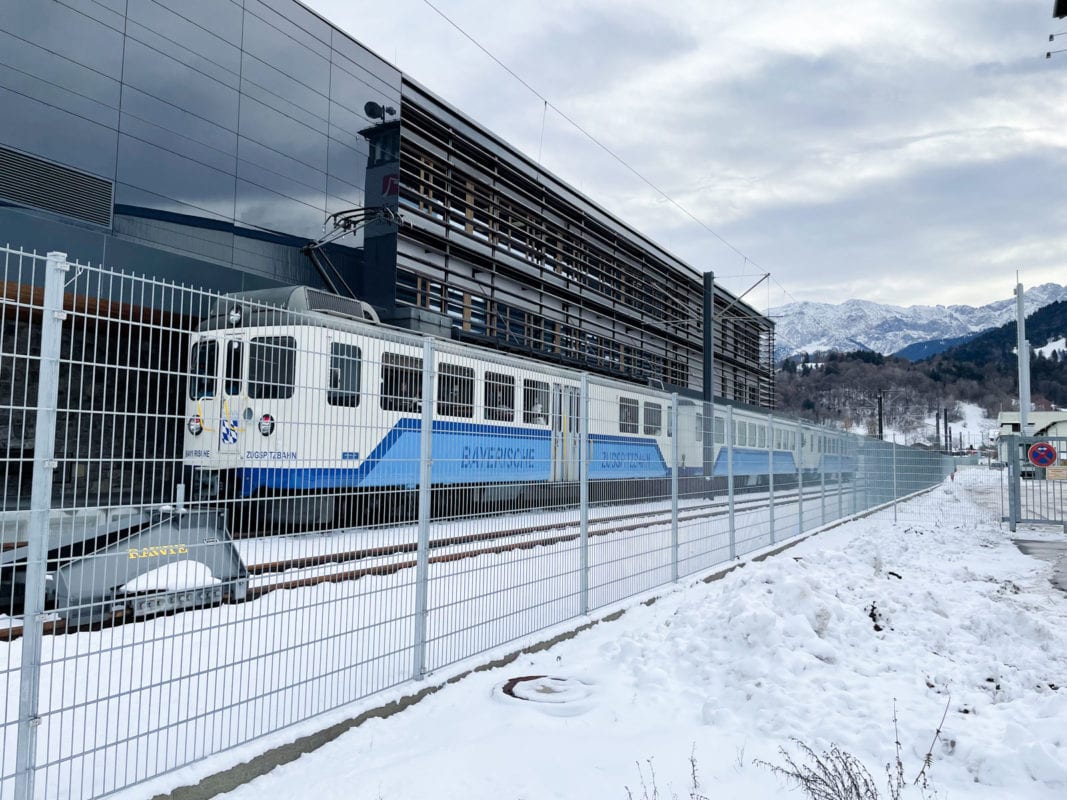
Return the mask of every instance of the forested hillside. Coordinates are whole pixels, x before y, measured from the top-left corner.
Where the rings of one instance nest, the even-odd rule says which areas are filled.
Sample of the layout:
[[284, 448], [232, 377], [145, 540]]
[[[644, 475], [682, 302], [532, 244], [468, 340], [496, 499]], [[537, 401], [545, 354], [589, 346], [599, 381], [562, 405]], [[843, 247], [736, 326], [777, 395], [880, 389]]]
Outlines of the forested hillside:
[[[847, 427], [866, 426], [872, 433], [877, 430], [877, 397], [883, 396], [885, 426], [905, 432], [921, 431], [938, 409], [948, 408], [951, 421], [958, 401], [979, 404], [991, 418], [1000, 411], [1013, 409], [1017, 391], [1016, 326], [1014, 321], [923, 361], [913, 363], [901, 358], [864, 351], [847, 353], [814, 353], [784, 361], [778, 376], [779, 410], [822, 422], [835, 422]], [[1031, 396], [1036, 408], [1067, 407], [1067, 353], [1053, 351], [1050, 357], [1039, 353], [1031, 360]], [[1067, 301], [1046, 305], [1027, 319], [1027, 335], [1033, 347], [1067, 335]]]

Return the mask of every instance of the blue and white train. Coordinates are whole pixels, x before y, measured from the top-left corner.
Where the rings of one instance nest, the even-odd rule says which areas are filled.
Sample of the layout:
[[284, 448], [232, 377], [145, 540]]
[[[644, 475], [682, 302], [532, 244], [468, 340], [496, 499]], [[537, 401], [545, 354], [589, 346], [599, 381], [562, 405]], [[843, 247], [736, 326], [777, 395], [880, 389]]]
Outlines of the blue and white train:
[[[552, 504], [578, 497], [582, 415], [582, 373], [441, 339], [427, 350], [427, 337], [382, 325], [370, 305], [301, 287], [226, 295], [192, 336], [183, 453], [196, 499], [247, 501], [263, 498], [286, 498], [265, 514], [290, 516], [293, 522], [327, 523], [357, 511], [382, 519], [412, 512], [424, 443], [430, 446], [429, 476], [437, 505], [474, 510], [509, 504]], [[588, 380], [588, 463], [591, 497], [596, 500], [668, 494], [675, 449], [683, 493], [725, 489], [731, 449], [735, 488], [764, 485], [771, 470], [782, 487], [822, 470], [839, 475], [849, 471], [837, 439], [781, 423], [769, 426], [765, 414], [733, 409], [733, 448], [726, 448], [726, 411], [719, 408], [713, 425], [705, 425], [701, 403], [682, 398], [675, 432], [669, 396], [642, 386], [597, 378]], [[432, 401], [431, 428], [424, 440], [423, 393]], [[427, 352], [432, 356], [431, 380], [424, 386]], [[705, 448], [705, 432], [714, 442]]]

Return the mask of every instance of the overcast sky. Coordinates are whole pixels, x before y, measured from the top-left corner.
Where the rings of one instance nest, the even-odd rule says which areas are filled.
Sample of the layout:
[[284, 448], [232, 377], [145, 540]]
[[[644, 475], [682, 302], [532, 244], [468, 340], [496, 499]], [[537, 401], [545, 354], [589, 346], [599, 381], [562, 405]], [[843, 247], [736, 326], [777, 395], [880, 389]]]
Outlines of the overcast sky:
[[1067, 281], [1067, 51], [1048, 60], [1049, 34], [1067, 30], [1067, 21], [1052, 20], [1052, 0], [664, 0], [433, 0], [438, 7], [544, 96], [705, 224], [698, 224], [600, 150], [492, 61], [422, 0], [304, 0], [307, 4], [409, 75], [545, 166], [700, 270], [711, 269], [732, 291], [744, 291], [765, 271], [774, 277], [746, 298], [761, 309], [796, 300], [842, 301], [853, 297], [895, 304], [982, 304], [1011, 296], [1018, 271], [1025, 285]]

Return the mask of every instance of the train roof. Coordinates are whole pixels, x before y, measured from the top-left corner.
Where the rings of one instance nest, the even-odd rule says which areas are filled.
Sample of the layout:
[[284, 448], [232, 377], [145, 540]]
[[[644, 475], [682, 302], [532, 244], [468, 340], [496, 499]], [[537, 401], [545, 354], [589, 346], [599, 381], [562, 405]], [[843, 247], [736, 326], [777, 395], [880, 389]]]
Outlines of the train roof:
[[[309, 315], [324, 314], [336, 318], [374, 324], [381, 323], [378, 315], [372, 306], [364, 301], [354, 298], [348, 298], [306, 286], [289, 286], [232, 293], [221, 297], [211, 308], [198, 327], [200, 331], [231, 327], [235, 325], [292, 324], [307, 322]], [[240, 301], [246, 301], [249, 305], [244, 307]], [[291, 317], [284, 312], [293, 312]]]

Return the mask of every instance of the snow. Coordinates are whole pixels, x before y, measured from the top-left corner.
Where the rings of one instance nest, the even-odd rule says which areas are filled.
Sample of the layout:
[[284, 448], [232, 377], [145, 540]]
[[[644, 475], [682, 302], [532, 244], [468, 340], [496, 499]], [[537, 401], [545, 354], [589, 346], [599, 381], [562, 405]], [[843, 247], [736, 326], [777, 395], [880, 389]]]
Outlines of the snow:
[[[804, 795], [755, 760], [782, 764], [781, 747], [800, 760], [793, 738], [822, 752], [834, 743], [864, 763], [883, 792], [898, 733], [908, 797], [923, 796], [912, 783], [930, 752], [927, 796], [1030, 799], [1067, 797], [1067, 598], [1049, 584], [1052, 564], [1023, 555], [996, 522], [1000, 473], [974, 468], [897, 510], [844, 524], [761, 561], [751, 561], [712, 583], [695, 581], [555, 645], [497, 668], [470, 674], [389, 718], [368, 720], [322, 748], [226, 795], [231, 800], [283, 797], [472, 800], [508, 798], [742, 797], [753, 800]], [[444, 672], [429, 681], [438, 684], [454, 673]]]
[[[935, 341], [985, 331], [1015, 320], [1017, 304], [1014, 298], [996, 301], [976, 308], [964, 305], [936, 306], [916, 305], [904, 307], [853, 299], [840, 303], [798, 302], [770, 308], [767, 313], [776, 320], [776, 359], [805, 352], [811, 353], [827, 350], [848, 351], [867, 348], [886, 355], [897, 352], [912, 344]], [[1067, 287], [1049, 283], [1028, 288], [1025, 293], [1026, 313], [1030, 314], [1051, 303], [1067, 299]]]
[[167, 591], [183, 591], [188, 589], [221, 584], [206, 566], [199, 562], [187, 560], [169, 563], [140, 575], [122, 587], [122, 591], [129, 592]]
[[1062, 337], [1058, 339], [1050, 341], [1042, 347], [1033, 349], [1035, 354], [1041, 354], [1047, 358], [1050, 358], [1054, 352], [1062, 352], [1067, 350], [1067, 338]]

